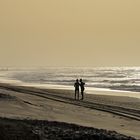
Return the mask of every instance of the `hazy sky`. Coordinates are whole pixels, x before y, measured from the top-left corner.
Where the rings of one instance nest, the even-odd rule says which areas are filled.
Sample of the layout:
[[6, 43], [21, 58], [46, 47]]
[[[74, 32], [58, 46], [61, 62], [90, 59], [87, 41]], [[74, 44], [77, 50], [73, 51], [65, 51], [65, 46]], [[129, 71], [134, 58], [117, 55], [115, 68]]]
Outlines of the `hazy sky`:
[[0, 66], [140, 66], [140, 4], [140, 0], [0, 0]]

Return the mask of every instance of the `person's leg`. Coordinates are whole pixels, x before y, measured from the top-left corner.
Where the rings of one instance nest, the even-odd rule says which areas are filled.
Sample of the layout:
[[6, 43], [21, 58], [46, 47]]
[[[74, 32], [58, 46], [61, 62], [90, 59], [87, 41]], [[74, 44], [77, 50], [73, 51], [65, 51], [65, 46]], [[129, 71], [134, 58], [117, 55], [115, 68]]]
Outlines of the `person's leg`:
[[81, 97], [82, 101], [84, 98], [84, 94], [82, 89], [81, 91], [82, 99]]
[[77, 92], [78, 96], [78, 101], [79, 99], [79, 89]]
[[76, 89], [75, 91], [75, 101], [76, 99]]

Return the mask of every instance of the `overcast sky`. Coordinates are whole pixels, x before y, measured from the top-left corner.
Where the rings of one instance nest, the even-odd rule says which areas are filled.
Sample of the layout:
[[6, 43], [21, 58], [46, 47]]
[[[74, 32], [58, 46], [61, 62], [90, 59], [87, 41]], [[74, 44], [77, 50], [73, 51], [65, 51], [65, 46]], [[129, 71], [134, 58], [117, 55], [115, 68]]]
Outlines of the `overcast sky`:
[[140, 0], [0, 0], [0, 66], [140, 66]]

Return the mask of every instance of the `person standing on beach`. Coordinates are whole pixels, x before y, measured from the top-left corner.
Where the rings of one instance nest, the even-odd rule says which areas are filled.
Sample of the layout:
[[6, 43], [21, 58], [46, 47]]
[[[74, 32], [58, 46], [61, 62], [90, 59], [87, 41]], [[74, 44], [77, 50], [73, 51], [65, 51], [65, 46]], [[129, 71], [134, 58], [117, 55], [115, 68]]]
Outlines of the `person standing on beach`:
[[81, 78], [80, 81], [81, 93], [82, 98], [80, 99], [83, 100], [84, 98], [84, 96], [85, 84], [82, 80]]
[[77, 78], [75, 84], [74, 82], [75, 92], [75, 100], [78, 99], [79, 101], [79, 87], [80, 85], [78, 80]]

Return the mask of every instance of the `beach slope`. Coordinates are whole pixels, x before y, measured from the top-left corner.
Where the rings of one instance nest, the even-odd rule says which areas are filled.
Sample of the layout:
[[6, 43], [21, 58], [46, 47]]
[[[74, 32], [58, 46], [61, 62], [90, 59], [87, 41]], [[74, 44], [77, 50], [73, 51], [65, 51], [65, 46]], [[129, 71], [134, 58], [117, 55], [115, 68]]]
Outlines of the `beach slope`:
[[[91, 138], [97, 134], [97, 137], [101, 136], [106, 137], [110, 137], [114, 136], [113, 140], [114, 139], [122, 139], [122, 137], [126, 139], [130, 139], [130, 137], [140, 138], [140, 121], [136, 119], [129, 117], [113, 113], [109, 111], [101, 109], [95, 108], [95, 103], [101, 103], [110, 107], [115, 105], [119, 109], [118, 107], [130, 109], [131, 112], [135, 111], [138, 115], [140, 110], [139, 111], [140, 99], [134, 99], [127, 97], [112, 96], [90, 95], [86, 95], [85, 101], [75, 101], [73, 98], [73, 91], [38, 89], [38, 88], [18, 86], [14, 86], [7, 84], [0, 84], [0, 107], [1, 105], [0, 111], [1, 123], [2, 121], [5, 128], [6, 121], [9, 126], [11, 122], [14, 127], [17, 123], [14, 121], [19, 121], [25, 128], [29, 128], [29, 132], [33, 133], [34, 138], [34, 134], [38, 136], [42, 133], [47, 135], [48, 132], [56, 135], [61, 134], [61, 139], [65, 135], [64, 137], [69, 134], [79, 135], [78, 138], [88, 136]], [[47, 129], [47, 124], [54, 126]], [[88, 128], [86, 127], [93, 127], [99, 129]], [[9, 118], [7, 120], [2, 118]], [[75, 123], [77, 125], [71, 125]], [[103, 128], [105, 130], [99, 130]], [[117, 134], [119, 133], [124, 135]], [[90, 103], [94, 103], [94, 105]], [[69, 135], [69, 137], [73, 135]], [[123, 135], [129, 136], [127, 137]]]

